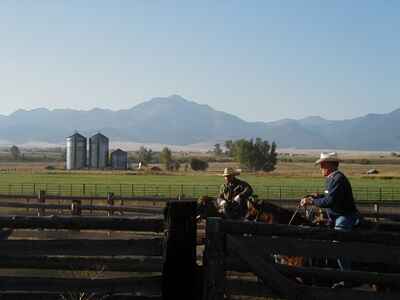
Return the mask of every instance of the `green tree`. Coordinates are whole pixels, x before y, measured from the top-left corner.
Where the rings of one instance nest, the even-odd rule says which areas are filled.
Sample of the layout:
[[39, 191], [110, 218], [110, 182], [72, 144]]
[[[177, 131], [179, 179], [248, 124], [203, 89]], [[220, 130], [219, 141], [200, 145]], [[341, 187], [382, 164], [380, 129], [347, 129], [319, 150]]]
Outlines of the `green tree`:
[[152, 161], [153, 153], [152, 149], [148, 149], [142, 146], [141, 146], [139, 150], [137, 155], [138, 161], [142, 162], [143, 165], [147, 165]]
[[225, 153], [229, 156], [233, 157], [234, 155], [234, 142], [232, 140], [229, 140], [225, 141], [225, 148], [227, 149]]
[[251, 139], [249, 140], [241, 139], [233, 142], [232, 150], [233, 150], [235, 159], [239, 162], [242, 167], [254, 171], [260, 171], [260, 170], [268, 172], [274, 170], [277, 162], [276, 143], [269, 144], [269, 142], [260, 138], [256, 138], [255, 142]]
[[182, 165], [178, 162], [180, 161], [174, 160], [173, 160], [170, 165], [171, 172], [172, 171], [179, 171], [179, 170], [181, 166]]
[[192, 170], [197, 171], [205, 171], [208, 167], [208, 162], [197, 158], [192, 158], [190, 161], [190, 165], [192, 169]]
[[166, 170], [172, 171], [173, 170], [173, 166], [172, 162], [173, 162], [172, 156], [172, 152], [171, 151], [168, 147], [164, 147], [160, 153], [160, 163], [164, 165]]
[[14, 145], [10, 148], [10, 152], [13, 159], [16, 160], [20, 159], [21, 155], [21, 152], [19, 148], [15, 145]]
[[213, 152], [215, 156], [219, 156], [222, 155], [223, 151], [222, 152], [221, 145], [218, 143], [214, 145]]

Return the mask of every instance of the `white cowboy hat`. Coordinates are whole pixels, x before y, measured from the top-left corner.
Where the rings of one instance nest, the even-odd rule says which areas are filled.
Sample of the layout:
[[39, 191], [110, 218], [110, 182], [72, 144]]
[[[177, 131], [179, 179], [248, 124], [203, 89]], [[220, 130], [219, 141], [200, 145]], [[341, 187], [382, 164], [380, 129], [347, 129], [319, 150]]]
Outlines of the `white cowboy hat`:
[[229, 167], [227, 168], [225, 168], [223, 174], [220, 176], [225, 176], [223, 177], [230, 176], [234, 176], [239, 175], [241, 170], [234, 170], [233, 168]]
[[333, 162], [340, 162], [340, 158], [339, 160], [338, 155], [336, 152], [327, 153], [323, 152], [320, 154], [320, 158], [315, 162], [315, 164], [319, 164], [326, 161]]

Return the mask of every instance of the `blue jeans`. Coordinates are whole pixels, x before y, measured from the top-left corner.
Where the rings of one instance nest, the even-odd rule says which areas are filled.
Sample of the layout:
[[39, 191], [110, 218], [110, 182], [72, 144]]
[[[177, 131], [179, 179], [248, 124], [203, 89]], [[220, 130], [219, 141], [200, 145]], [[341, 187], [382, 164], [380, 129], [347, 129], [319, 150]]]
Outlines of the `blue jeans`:
[[[354, 215], [346, 216], [340, 216], [335, 219], [334, 224], [335, 224], [334, 229], [340, 231], [351, 231], [355, 225], [356, 226], [360, 221], [359, 218], [355, 213]], [[339, 267], [342, 271], [351, 270], [351, 260], [347, 257], [339, 257], [337, 260]]]

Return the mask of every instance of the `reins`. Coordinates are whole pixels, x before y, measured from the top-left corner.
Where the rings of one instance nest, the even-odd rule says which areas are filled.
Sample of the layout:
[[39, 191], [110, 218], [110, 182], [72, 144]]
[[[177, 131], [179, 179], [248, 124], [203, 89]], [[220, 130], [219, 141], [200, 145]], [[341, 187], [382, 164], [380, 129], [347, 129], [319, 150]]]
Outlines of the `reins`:
[[301, 207], [302, 206], [298, 205], [289, 222], [288, 225], [291, 225], [292, 222], [299, 211]]

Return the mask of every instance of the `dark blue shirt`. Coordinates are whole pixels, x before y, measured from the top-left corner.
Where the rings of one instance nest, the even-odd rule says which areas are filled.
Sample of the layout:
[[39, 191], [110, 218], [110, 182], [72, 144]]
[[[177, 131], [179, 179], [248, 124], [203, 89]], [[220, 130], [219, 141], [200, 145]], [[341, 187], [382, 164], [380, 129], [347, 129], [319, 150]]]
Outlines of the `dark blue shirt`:
[[357, 212], [350, 182], [349, 181], [344, 174], [339, 171], [336, 171], [326, 178], [326, 182], [325, 191], [323, 196], [319, 198], [315, 198], [313, 201], [314, 205], [322, 208], [326, 208], [328, 215], [331, 219], [335, 219], [340, 216], [348, 216], [356, 214]]

